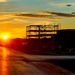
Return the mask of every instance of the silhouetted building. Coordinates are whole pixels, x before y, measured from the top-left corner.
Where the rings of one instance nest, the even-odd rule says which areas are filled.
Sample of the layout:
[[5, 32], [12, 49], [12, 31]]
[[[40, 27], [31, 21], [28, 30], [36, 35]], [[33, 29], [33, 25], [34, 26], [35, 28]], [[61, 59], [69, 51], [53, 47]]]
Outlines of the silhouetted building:
[[66, 30], [61, 30], [57, 31], [57, 35], [55, 35], [56, 48], [58, 50], [60, 50], [60, 52], [63, 51], [65, 51], [73, 48], [74, 50], [75, 46], [75, 29], [68, 29]]
[[50, 38], [54, 35], [52, 34], [56, 34], [59, 29], [59, 25], [30, 25], [26, 27], [26, 34], [27, 38], [40, 38], [38, 39], [45, 38]]

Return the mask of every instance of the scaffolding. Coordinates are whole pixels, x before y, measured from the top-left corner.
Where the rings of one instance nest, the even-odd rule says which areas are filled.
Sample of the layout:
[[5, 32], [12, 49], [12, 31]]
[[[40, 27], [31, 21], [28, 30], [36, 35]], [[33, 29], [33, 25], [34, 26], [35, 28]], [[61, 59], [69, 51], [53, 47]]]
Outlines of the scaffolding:
[[39, 38], [37, 39], [46, 38], [50, 38], [55, 34], [57, 34], [57, 32], [59, 29], [59, 25], [57, 24], [53, 24], [55, 25], [30, 25], [26, 27], [26, 37], [29, 38]]

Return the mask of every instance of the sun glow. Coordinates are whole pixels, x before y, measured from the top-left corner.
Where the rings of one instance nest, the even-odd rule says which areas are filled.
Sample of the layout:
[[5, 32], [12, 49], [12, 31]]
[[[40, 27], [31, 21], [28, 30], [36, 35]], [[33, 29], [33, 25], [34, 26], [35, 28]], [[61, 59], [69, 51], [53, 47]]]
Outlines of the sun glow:
[[9, 58], [7, 57], [8, 53], [6, 48], [2, 48], [2, 55], [1, 68], [1, 75], [8, 75], [8, 70], [7, 65], [8, 67], [8, 61], [5, 61]]
[[11, 34], [7, 32], [5, 33], [1, 33], [0, 39], [1, 38], [3, 40], [9, 40], [11, 38]]
[[5, 46], [9, 44], [10, 42], [10, 34], [6, 33], [2, 33], [1, 38], [2, 39], [1, 42], [3, 46]]
[[8, 35], [6, 34], [5, 34], [1, 37], [6, 40], [7, 38], [8, 40]]

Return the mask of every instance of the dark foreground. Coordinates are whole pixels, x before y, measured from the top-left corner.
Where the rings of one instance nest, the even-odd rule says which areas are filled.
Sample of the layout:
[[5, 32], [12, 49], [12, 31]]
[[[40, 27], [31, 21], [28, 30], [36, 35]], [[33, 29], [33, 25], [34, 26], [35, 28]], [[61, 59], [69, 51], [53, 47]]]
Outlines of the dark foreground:
[[53, 64], [57, 65], [70, 71], [75, 73], [75, 60], [74, 59], [70, 60], [49, 60], [47, 61]]
[[[22, 53], [18, 51], [3, 47], [0, 47], [0, 65], [1, 63], [0, 68], [0, 75], [75, 75], [75, 73], [72, 72], [67, 70], [67, 69], [59, 67], [60, 66], [54, 65], [56, 62], [54, 64], [50, 63], [53, 62], [51, 59], [55, 60], [55, 57], [56, 57], [57, 60], [57, 56], [50, 56], [49, 54], [49, 56], [43, 55], [30, 55]], [[58, 56], [60, 58], [62, 59], [63, 57], [62, 56], [60, 57]], [[64, 58], [68, 58], [69, 57], [64, 57]], [[51, 60], [51, 62], [49, 61], [47, 60]], [[75, 58], [74, 56], [73, 60]], [[71, 57], [70, 59], [72, 59]]]

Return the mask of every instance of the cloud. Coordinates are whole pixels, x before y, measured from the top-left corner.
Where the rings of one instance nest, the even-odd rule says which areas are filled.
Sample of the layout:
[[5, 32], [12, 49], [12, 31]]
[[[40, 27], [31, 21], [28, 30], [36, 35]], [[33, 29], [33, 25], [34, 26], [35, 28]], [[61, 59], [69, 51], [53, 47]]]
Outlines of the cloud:
[[0, 2], [7, 2], [7, 0], [0, 0]]
[[75, 17], [75, 14], [71, 14], [65, 13], [54, 12], [46, 11], [40, 11], [46, 14], [49, 14], [55, 16], [67, 17]]
[[5, 20], [11, 18], [12, 18], [12, 16], [6, 15], [0, 15], [0, 22], [1, 20]]
[[50, 17], [51, 14], [39, 11], [35, 12], [40, 15], [49, 15]]
[[35, 25], [47, 25], [54, 24], [52, 22], [48, 21], [40, 20], [42, 21], [32, 21], [32, 23], [30, 24]]
[[38, 18], [47, 18], [48, 16], [49, 15], [45, 15], [33, 14], [13, 14], [16, 16], [20, 16], [27, 17]]
[[[28, 20], [24, 20], [15, 18], [7, 20], [5, 20], [0, 22], [0, 25], [3, 25], [1, 27], [5, 26], [9, 26], [9, 28], [11, 24], [12, 29], [15, 25], [16, 28], [17, 26], [20, 27], [27, 25], [29, 22]], [[21, 26], [21, 25], [22, 25], [23, 26]]]
[[23, 23], [21, 22], [27, 23], [28, 21], [24, 19], [18, 18], [17, 16], [13, 16], [9, 14], [5, 15], [0, 15], [0, 22], [11, 21], [20, 22]]
[[15, 1], [21, 1], [19, 0], [0, 0], [0, 2], [4, 2]]
[[15, 18], [14, 21], [19, 22], [28, 23], [30, 21], [19, 19]]
[[22, 18], [18, 18], [14, 16], [8, 15], [0, 15], [0, 22], [1, 28], [6, 28], [7, 30], [7, 27], [12, 27], [10, 28], [18, 27], [22, 27], [28, 24], [30, 22], [27, 20]]
[[15, 16], [28, 18], [45, 18], [43, 19], [47, 18], [45, 19], [55, 20], [60, 19], [62, 18], [56, 18], [55, 16], [46, 14], [41, 14], [43, 13], [39, 14], [28, 14], [24, 13], [22, 14], [12, 14], [12, 16]]
[[49, 5], [54, 6], [60, 6], [63, 7], [68, 5], [66, 4], [69, 4], [73, 6], [75, 6], [75, 3], [68, 3], [70, 2], [64, 3], [55, 3], [51, 2], [53, 3], [49, 3]]
[[0, 15], [0, 22], [3, 21], [7, 21], [17, 17], [13, 16], [12, 16], [9, 14], [6, 15]]

